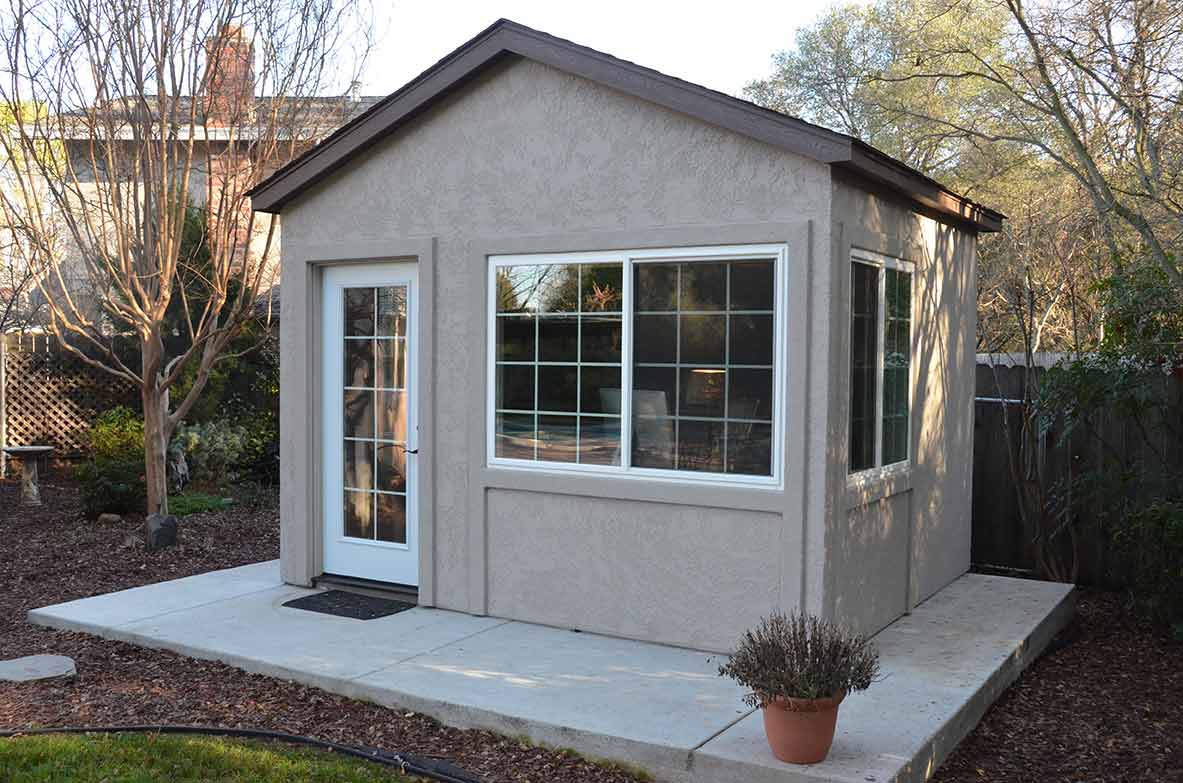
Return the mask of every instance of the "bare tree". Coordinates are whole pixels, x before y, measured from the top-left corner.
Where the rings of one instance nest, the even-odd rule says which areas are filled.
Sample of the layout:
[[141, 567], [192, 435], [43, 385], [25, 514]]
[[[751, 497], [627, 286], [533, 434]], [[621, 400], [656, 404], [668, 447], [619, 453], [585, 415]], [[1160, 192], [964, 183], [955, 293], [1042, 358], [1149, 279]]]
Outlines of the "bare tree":
[[[932, 112], [922, 106], [894, 104], [896, 112], [940, 123], [950, 131], [988, 143], [1018, 143], [1060, 166], [1085, 189], [1099, 218], [1111, 255], [1118, 260], [1135, 245], [1148, 255], [1177, 287], [1183, 278], [1175, 253], [1183, 231], [1183, 17], [1174, 0], [1087, 0], [1077, 3], [1055, 1], [1028, 5], [1022, 0], [922, 0], [922, 16], [899, 25], [900, 55], [895, 65], [876, 77], [887, 82], [917, 82], [938, 95], [947, 85], [968, 82], [978, 85], [977, 99], [950, 111]], [[1002, 18], [1006, 24], [1000, 46], [975, 38], [979, 22]], [[949, 19], [959, 20], [960, 26], [949, 30]]]
[[[16, 167], [13, 186], [0, 200], [1, 217], [19, 234], [18, 250], [48, 302], [49, 327], [64, 347], [84, 361], [139, 387], [145, 423], [145, 470], [149, 511], [167, 511], [166, 453], [171, 435], [201, 394], [212, 370], [254, 312], [259, 293], [271, 281], [277, 224], [252, 213], [247, 192], [264, 177], [328, 131], [321, 96], [354, 78], [369, 47], [369, 18], [363, 5], [347, 0], [7, 0], [8, 12], [0, 15], [1, 48], [0, 101], [9, 106], [33, 106], [34, 112], [16, 112], [11, 131], [0, 139], [3, 158], [29, 160], [30, 166]], [[206, 203], [209, 258], [198, 266], [181, 253], [182, 234], [191, 203]], [[168, 353], [165, 315], [179, 297], [184, 348]], [[113, 343], [117, 334], [131, 337], [138, 347], [138, 364], [123, 359]], [[78, 298], [74, 278], [85, 276], [98, 296], [93, 308]], [[169, 393], [188, 372], [194, 381], [176, 401]]]

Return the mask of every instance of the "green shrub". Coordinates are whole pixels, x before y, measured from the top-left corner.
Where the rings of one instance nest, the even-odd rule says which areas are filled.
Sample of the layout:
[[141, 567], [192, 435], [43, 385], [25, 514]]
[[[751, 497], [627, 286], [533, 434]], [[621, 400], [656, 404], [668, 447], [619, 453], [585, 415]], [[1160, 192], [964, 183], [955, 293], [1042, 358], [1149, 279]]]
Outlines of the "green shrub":
[[216, 487], [224, 486], [232, 476], [232, 469], [239, 464], [247, 444], [247, 429], [226, 419], [221, 419], [199, 424], [178, 426], [170, 447], [171, 456], [183, 455], [188, 465], [191, 480], [201, 486]]
[[760, 621], [756, 628], [745, 633], [729, 660], [719, 668], [719, 675], [730, 677], [750, 690], [744, 700], [752, 707], [758, 707], [775, 698], [818, 699], [865, 690], [879, 677], [879, 655], [873, 644], [866, 637], [814, 616], [795, 612], [789, 615], [777, 612]]
[[92, 518], [104, 513], [124, 514], [144, 511], [146, 503], [146, 484], [143, 478], [144, 468], [144, 422], [134, 410], [120, 406], [104, 412], [96, 418], [87, 434], [91, 459], [79, 465], [74, 472], [78, 481], [85, 514]]
[[75, 475], [79, 483], [84, 512], [88, 518], [94, 518], [103, 513], [125, 514], [144, 511], [146, 504], [146, 484], [143, 477], [144, 466], [142, 458], [134, 460], [104, 459], [84, 462], [76, 468]]
[[1132, 512], [1114, 534], [1115, 541], [1128, 557], [1133, 569], [1134, 600], [1140, 613], [1150, 621], [1170, 628], [1177, 637], [1183, 629], [1183, 501], [1158, 501]]
[[134, 459], [143, 460], [144, 454], [144, 426], [142, 418], [132, 409], [121, 406], [104, 412], [96, 418], [87, 435], [92, 457], [98, 461], [106, 460], [125, 461]]
[[169, 512], [179, 517], [183, 517], [192, 514], [223, 510], [235, 504], [232, 499], [199, 492], [186, 492], [169, 498]]

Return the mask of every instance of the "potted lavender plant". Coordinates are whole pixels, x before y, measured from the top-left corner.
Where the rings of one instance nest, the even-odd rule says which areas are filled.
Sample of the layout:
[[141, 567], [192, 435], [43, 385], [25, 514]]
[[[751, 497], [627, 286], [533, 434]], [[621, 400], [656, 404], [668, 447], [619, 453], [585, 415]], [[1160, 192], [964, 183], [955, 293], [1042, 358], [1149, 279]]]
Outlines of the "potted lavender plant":
[[839, 705], [847, 694], [867, 689], [879, 676], [879, 653], [868, 639], [841, 626], [807, 614], [773, 613], [744, 635], [727, 662], [719, 668], [720, 675], [730, 677], [749, 690], [744, 702], [762, 709], [766, 735], [774, 755], [782, 761], [805, 764], [823, 761], [833, 741]]

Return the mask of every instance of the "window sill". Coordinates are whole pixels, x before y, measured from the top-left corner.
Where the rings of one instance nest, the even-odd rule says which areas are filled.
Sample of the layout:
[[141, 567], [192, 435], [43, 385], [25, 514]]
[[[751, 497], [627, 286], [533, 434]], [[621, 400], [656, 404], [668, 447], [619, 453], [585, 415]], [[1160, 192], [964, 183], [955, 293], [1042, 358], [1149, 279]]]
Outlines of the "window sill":
[[712, 481], [706, 482], [645, 476], [524, 468], [494, 464], [481, 471], [481, 484], [486, 488], [581, 496], [602, 499], [648, 502], [704, 507], [783, 513], [785, 501], [783, 489], [775, 485]]
[[913, 467], [910, 462], [862, 471], [848, 476], [845, 491], [846, 506], [848, 510], [871, 504], [912, 490]]

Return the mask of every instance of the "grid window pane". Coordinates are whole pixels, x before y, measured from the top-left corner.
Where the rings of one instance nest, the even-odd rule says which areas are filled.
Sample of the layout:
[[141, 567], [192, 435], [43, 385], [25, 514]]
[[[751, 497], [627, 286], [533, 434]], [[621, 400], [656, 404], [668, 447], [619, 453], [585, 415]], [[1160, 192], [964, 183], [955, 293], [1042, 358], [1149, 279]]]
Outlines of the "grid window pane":
[[578, 461], [583, 464], [614, 465], [621, 465], [620, 443], [621, 433], [621, 421], [619, 417], [603, 417], [581, 416], [579, 422], [579, 450]]
[[773, 310], [774, 294], [774, 264], [770, 261], [756, 261], [752, 262], [736, 262], [730, 265], [729, 310], [746, 310], [769, 311]]
[[722, 472], [724, 468], [724, 421], [701, 421], [681, 419], [678, 423], [677, 469], [708, 472]]
[[773, 402], [772, 398], [773, 380], [771, 369], [755, 369], [739, 368], [728, 371], [727, 417], [734, 419], [771, 421]]
[[539, 365], [538, 370], [538, 407], [539, 411], [572, 412], [578, 411], [578, 365]]
[[[675, 467], [675, 419], [671, 417], [650, 417], [636, 414], [633, 421], [632, 438], [632, 464], [638, 467], [661, 468], [669, 469]], [[637, 392], [635, 396], [639, 399], [644, 396], [644, 392]]]
[[495, 441], [495, 455], [503, 458], [533, 460], [535, 456], [535, 416], [531, 414], [499, 414], [496, 418]]
[[676, 315], [637, 315], [634, 320], [633, 345], [634, 361], [638, 363], [676, 363], [678, 354], [678, 319]]
[[727, 264], [723, 263], [698, 262], [682, 264], [679, 297], [681, 310], [699, 310], [720, 311], [725, 309]]
[[529, 315], [509, 315], [496, 317], [497, 334], [496, 339], [496, 358], [500, 361], [533, 361], [535, 357], [536, 333], [537, 318]]
[[537, 459], [541, 461], [560, 462], [577, 462], [578, 420], [576, 416], [552, 416], [540, 415], [538, 419], [538, 430], [537, 434], [538, 448]]
[[546, 362], [576, 362], [579, 358], [579, 317], [549, 316], [538, 318], [538, 332], [539, 360]]
[[586, 413], [620, 414], [621, 369], [617, 366], [585, 366], [580, 369], [580, 412]]
[[535, 409], [535, 376], [536, 366], [532, 364], [521, 365], [498, 364], [496, 370], [496, 405], [498, 409], [531, 411]]
[[600, 363], [620, 363], [622, 356], [622, 319], [618, 316], [587, 316], [581, 318], [580, 361]]
[[679, 380], [681, 395], [678, 413], [682, 416], [722, 418], [725, 414], [726, 370], [721, 368], [681, 368]]
[[745, 364], [771, 366], [773, 358], [773, 315], [743, 314], [730, 317], [729, 359], [732, 364]]
[[580, 266], [580, 285], [581, 295], [580, 306], [581, 312], [621, 312], [623, 305], [622, 264], [587, 264]]
[[679, 265], [671, 263], [634, 264], [634, 282], [633, 293], [635, 310], [639, 312], [673, 312], [677, 310], [678, 279]]
[[727, 472], [751, 475], [771, 475], [772, 429], [770, 424], [735, 422], [727, 423]]
[[727, 315], [684, 315], [679, 318], [680, 337], [679, 342], [679, 362], [685, 364], [716, 364], [724, 362], [726, 357], [726, 327]]

